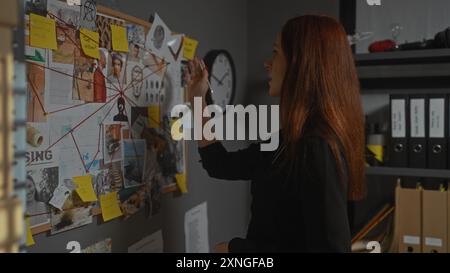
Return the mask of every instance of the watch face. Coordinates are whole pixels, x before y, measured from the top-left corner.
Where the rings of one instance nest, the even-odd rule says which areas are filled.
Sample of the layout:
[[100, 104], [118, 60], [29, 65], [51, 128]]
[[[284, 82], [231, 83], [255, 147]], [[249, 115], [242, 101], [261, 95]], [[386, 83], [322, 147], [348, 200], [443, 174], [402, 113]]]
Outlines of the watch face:
[[232, 62], [225, 53], [218, 54], [213, 63], [211, 68], [210, 79], [211, 87], [213, 90], [212, 97], [213, 103], [220, 106], [224, 111], [227, 105], [231, 104], [233, 95], [234, 87], [234, 68]]

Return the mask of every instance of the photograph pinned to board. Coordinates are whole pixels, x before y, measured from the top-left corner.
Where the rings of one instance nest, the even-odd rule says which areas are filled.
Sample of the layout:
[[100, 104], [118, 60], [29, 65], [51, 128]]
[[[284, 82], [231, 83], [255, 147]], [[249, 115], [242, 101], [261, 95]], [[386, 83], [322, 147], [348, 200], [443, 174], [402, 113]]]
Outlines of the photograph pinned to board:
[[91, 211], [93, 207], [93, 203], [83, 203], [77, 193], [74, 190], [67, 199], [61, 211], [56, 209], [51, 209], [51, 227], [52, 225], [51, 234], [53, 235], [87, 225], [92, 223], [93, 217]]
[[109, 190], [105, 191], [107, 192], [105, 193], [118, 192], [123, 189], [123, 178], [122, 165], [122, 161], [117, 161], [108, 164], [105, 166], [108, 170], [108, 184]]
[[108, 62], [108, 67], [107, 82], [111, 87], [113, 89], [125, 89], [126, 81], [126, 64], [127, 60], [126, 59], [126, 55], [122, 53], [112, 52], [110, 55], [110, 62]]
[[[93, 185], [94, 191], [97, 196], [102, 196], [114, 192], [120, 192], [123, 188], [123, 183], [122, 162], [118, 161], [114, 162], [101, 166], [103, 167], [99, 170], [92, 172], [93, 180]], [[100, 202], [94, 204], [95, 207], [100, 207]]]
[[161, 81], [166, 71], [168, 65], [170, 65], [166, 60], [165, 58], [161, 57], [155, 53], [147, 52], [147, 50], [144, 54], [142, 61], [144, 65], [149, 71], [145, 73], [145, 77], [148, 77], [153, 74], [158, 75]]
[[143, 137], [143, 133], [146, 127], [147, 129], [148, 127], [148, 111], [147, 107], [132, 107], [131, 110], [131, 133], [133, 137], [133, 138], [137, 138], [140, 139]]
[[160, 129], [150, 128], [146, 128], [143, 133], [143, 138], [146, 142], [147, 148], [146, 164], [145, 179], [155, 179], [162, 192], [167, 192], [176, 191], [176, 181], [175, 176], [177, 172], [176, 159], [172, 158], [175, 147], [170, 135], [171, 134], [166, 134]]
[[97, 31], [96, 21], [97, 15], [97, 7], [96, 0], [81, 0], [80, 4], [81, 4], [80, 8], [81, 10], [79, 27], [88, 29], [92, 31]]
[[[100, 58], [97, 60], [95, 60], [94, 83], [94, 103], [107, 103], [107, 96], [117, 94], [113, 89], [111, 93], [108, 92], [106, 77], [108, 73], [108, 65], [109, 53], [106, 49], [100, 48], [99, 53]], [[109, 88], [114, 88], [113, 86]]]
[[104, 240], [96, 243], [83, 249], [81, 252], [84, 253], [112, 253], [112, 239], [108, 238]]
[[111, 51], [112, 49], [112, 39], [111, 24], [117, 25], [120, 26], [124, 26], [125, 22], [122, 20], [103, 14], [97, 12], [96, 23], [98, 33], [99, 31], [100, 37], [100, 47]]
[[128, 55], [128, 60], [134, 62], [140, 62], [143, 57], [143, 54], [145, 50], [145, 31], [144, 26], [127, 23], [125, 26], [127, 30], [127, 37], [129, 45], [129, 49], [130, 51]]
[[[74, 52], [74, 56], [73, 87], [73, 91], [72, 98], [75, 100], [85, 102], [94, 102], [94, 84], [95, 60], [91, 58], [86, 57], [78, 47]], [[76, 36], [76, 41], [79, 42], [79, 32]]]
[[104, 127], [104, 131], [105, 135], [104, 142], [104, 154], [103, 156], [105, 164], [122, 160], [122, 139], [121, 130], [124, 125], [120, 123], [116, 122], [117, 123], [105, 124]]
[[30, 215], [30, 223], [31, 227], [40, 226], [49, 223], [49, 214], [45, 214], [49, 211], [48, 204], [52, 197], [55, 190], [59, 183], [59, 169], [56, 163], [48, 164], [31, 167], [33, 168], [27, 167], [27, 174], [26, 178], [27, 190], [27, 206], [26, 210], [27, 215]]
[[74, 29], [78, 28], [80, 20], [80, 10], [79, 6], [72, 6], [68, 5], [64, 0], [64, 2], [57, 0], [47, 0], [47, 9], [49, 17], [54, 19], [61, 25], [65, 25]]
[[128, 123], [129, 119], [128, 118], [129, 109], [127, 112], [127, 105], [126, 101], [124, 97], [118, 97], [115, 103], [116, 107], [114, 107], [110, 114], [113, 118], [114, 123], [115, 122], [119, 122]]
[[49, 208], [47, 204], [41, 200], [39, 193], [37, 191], [37, 187], [36, 183], [34, 179], [29, 172], [26, 177], [26, 185], [27, 189], [26, 202], [26, 214], [30, 216], [30, 227], [32, 228], [44, 225], [50, 223], [50, 219]]
[[25, 14], [30, 15], [28, 14], [33, 13], [42, 16], [47, 16], [47, 0], [26, 0], [25, 3]]
[[57, 164], [46, 164], [46, 166], [35, 166], [27, 170], [27, 178], [33, 183], [29, 185], [32, 187], [33, 194], [35, 201], [44, 203], [48, 204], [53, 195], [54, 190], [58, 187], [59, 183], [59, 169]]
[[167, 43], [171, 35], [171, 31], [157, 13], [155, 13], [151, 28], [147, 34], [145, 46], [148, 50], [162, 58], [167, 57], [168, 50], [167, 47]]
[[130, 188], [126, 188], [122, 189], [119, 193], [120, 205], [124, 218], [127, 219], [137, 213], [142, 209], [143, 209], [146, 203], [146, 199], [147, 195], [145, 186], [140, 186], [138, 187]]
[[44, 107], [45, 103], [45, 68], [41, 65], [32, 63], [28, 63], [26, 67], [27, 67], [27, 122], [46, 122], [47, 120], [46, 112]]
[[124, 184], [124, 188], [136, 187], [143, 183], [143, 178], [145, 166], [145, 162], [146, 144], [145, 140], [139, 139], [123, 139], [123, 162]]
[[145, 82], [144, 75], [144, 66], [140, 62], [136, 62], [128, 61], [126, 70], [127, 74], [127, 84], [128, 90], [126, 91], [128, 98], [133, 101], [135, 105], [140, 106], [145, 106], [145, 90], [144, 86]]
[[109, 169], [102, 169], [92, 172], [93, 179], [93, 183], [94, 191], [97, 196], [104, 195], [104, 194], [112, 192], [112, 188], [113, 182], [112, 178], [109, 173]]

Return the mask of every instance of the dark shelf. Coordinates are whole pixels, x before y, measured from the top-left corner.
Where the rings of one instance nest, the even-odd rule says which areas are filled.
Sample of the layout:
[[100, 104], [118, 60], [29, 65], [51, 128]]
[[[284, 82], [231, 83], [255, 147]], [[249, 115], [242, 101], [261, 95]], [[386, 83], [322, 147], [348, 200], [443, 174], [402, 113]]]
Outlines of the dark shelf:
[[360, 64], [368, 63], [373, 62], [383, 62], [407, 60], [409, 62], [413, 61], [416, 62], [425, 62], [433, 60], [442, 61], [446, 59], [450, 59], [450, 49], [446, 48], [447, 49], [432, 49], [420, 50], [398, 51], [373, 53], [355, 54], [355, 61]]
[[450, 76], [450, 49], [429, 49], [425, 50], [398, 51], [388, 52], [373, 53], [359, 54], [355, 54], [354, 57], [357, 67], [360, 79], [381, 79], [410, 78], [437, 78], [441, 77], [445, 78]]
[[368, 167], [366, 170], [366, 174], [372, 176], [382, 176], [405, 177], [411, 177], [432, 178], [450, 178], [450, 170], [446, 169], [439, 170], [431, 169], [402, 168], [382, 167]]

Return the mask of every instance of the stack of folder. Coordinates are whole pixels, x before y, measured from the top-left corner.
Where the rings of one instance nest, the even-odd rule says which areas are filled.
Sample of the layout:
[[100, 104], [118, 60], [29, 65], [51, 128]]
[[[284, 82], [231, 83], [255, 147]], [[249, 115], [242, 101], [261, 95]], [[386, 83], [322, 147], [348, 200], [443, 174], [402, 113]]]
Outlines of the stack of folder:
[[438, 190], [425, 190], [420, 187], [415, 189], [407, 188], [402, 188], [399, 184], [396, 189], [396, 207], [395, 211], [396, 239], [398, 243], [398, 251], [401, 253], [446, 253], [450, 252], [450, 244], [449, 240], [450, 232], [450, 193], [444, 189]]
[[449, 107], [449, 97], [444, 94], [435, 94], [431, 95], [391, 95], [390, 100], [391, 128], [390, 133], [390, 142], [388, 146], [389, 166], [394, 167], [426, 168], [431, 169], [445, 169], [449, 167], [449, 161], [450, 153], [448, 153], [450, 116]]

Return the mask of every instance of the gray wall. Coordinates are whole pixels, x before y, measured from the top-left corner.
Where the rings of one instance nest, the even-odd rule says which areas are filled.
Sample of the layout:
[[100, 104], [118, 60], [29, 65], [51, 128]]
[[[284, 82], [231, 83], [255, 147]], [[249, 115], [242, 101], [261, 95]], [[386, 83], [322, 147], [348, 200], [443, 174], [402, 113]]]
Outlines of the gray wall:
[[290, 18], [308, 13], [323, 14], [330, 15], [335, 17], [339, 17], [339, 1], [333, 0], [316, 0], [312, 1], [284, 0], [272, 1], [274, 0], [248, 0], [248, 47], [247, 51], [248, 69], [248, 85], [245, 102], [255, 104], [279, 104], [279, 99], [268, 97], [268, 87], [267, 74], [264, 69], [263, 64], [264, 60], [270, 58], [272, 54], [273, 44], [277, 35], [281, 30], [284, 23]]
[[[147, 221], [142, 213], [134, 216], [129, 220], [114, 220], [109, 223], [99, 225], [96, 223], [55, 236], [49, 236], [42, 234], [36, 237], [36, 246], [29, 248], [28, 252], [66, 252], [65, 248], [68, 241], [75, 240], [79, 241], [83, 247], [107, 238], [112, 238], [113, 252], [126, 252], [128, 246], [145, 236], [157, 230], [162, 228], [166, 252], [184, 252], [184, 213], [189, 209], [204, 201], [208, 201], [209, 235], [211, 249], [216, 243], [228, 240], [236, 236], [245, 236], [249, 217], [249, 182], [239, 182], [219, 181], [208, 177], [200, 165], [196, 143], [190, 142], [188, 146], [189, 194], [179, 197], [166, 195], [162, 205], [162, 212], [156, 217]], [[209, 49], [227, 49], [234, 57], [237, 73], [237, 92], [235, 102], [242, 103], [246, 87], [247, 65], [246, 53], [247, 47], [247, 2], [240, 0], [213, 1], [209, 0], [154, 0], [150, 1], [134, 0], [120, 0], [116, 1], [100, 0], [99, 4], [110, 7], [125, 13], [147, 20], [155, 10], [173, 31], [184, 33], [200, 41], [198, 52], [198, 56], [204, 56]], [[227, 148], [231, 150], [241, 147], [246, 143], [226, 143]]]

